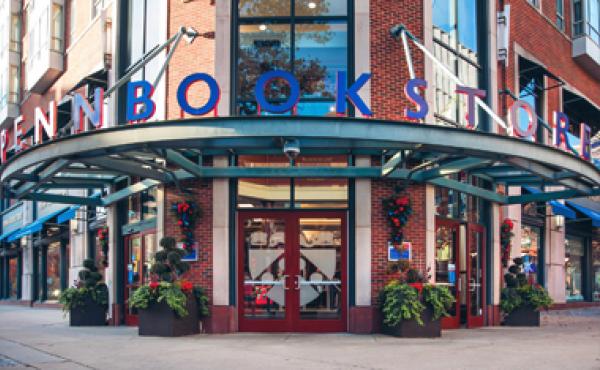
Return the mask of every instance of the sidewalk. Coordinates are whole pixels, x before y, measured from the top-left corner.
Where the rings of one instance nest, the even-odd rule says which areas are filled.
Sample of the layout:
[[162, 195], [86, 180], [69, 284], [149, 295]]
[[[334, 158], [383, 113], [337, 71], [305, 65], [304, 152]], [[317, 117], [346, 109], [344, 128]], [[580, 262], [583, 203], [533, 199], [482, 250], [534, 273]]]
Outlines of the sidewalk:
[[496, 327], [445, 331], [441, 339], [401, 339], [378, 335], [328, 334], [264, 334], [242, 333], [226, 335], [202, 335], [180, 338], [160, 338], [138, 337], [136, 327], [70, 328], [59, 310], [45, 309], [33, 309], [15, 306], [0, 306], [0, 368], [79, 369], [301, 369], [498, 369], [600, 369], [600, 310], [587, 310], [579, 312], [551, 312], [544, 318], [545, 326], [533, 329]]

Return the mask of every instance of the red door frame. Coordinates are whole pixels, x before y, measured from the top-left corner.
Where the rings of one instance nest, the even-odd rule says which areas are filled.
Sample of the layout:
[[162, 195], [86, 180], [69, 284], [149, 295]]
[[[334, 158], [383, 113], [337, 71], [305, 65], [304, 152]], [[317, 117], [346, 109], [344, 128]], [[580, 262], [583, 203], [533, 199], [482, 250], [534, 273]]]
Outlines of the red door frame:
[[[486, 309], [486, 271], [485, 266], [486, 256], [485, 252], [486, 248], [486, 230], [483, 225], [470, 223], [467, 226], [466, 246], [467, 250], [466, 252], [467, 260], [467, 279], [466, 283], [467, 305], [467, 327], [470, 328], [480, 327], [484, 326]], [[468, 258], [471, 250], [471, 241], [470, 234], [473, 232], [481, 234], [481, 247], [479, 253], [480, 253], [481, 269], [481, 294], [482, 314], [478, 316], [471, 316], [471, 301], [469, 295], [468, 297], [471, 288], [470, 284], [471, 270], [472, 266]]]
[[[125, 288], [123, 294], [124, 294], [125, 310], [125, 325], [132, 326], [138, 326], [138, 316], [129, 313], [128, 302], [129, 296], [128, 291], [129, 285], [135, 285], [140, 286], [147, 283], [143, 281], [143, 271], [145, 260], [145, 235], [156, 233], [156, 229], [150, 229], [137, 233], [135, 233], [124, 236], [124, 246], [125, 250], [124, 252], [125, 262], [124, 266], [125, 274]], [[130, 240], [134, 237], [140, 237], [141, 243], [140, 274], [140, 282], [136, 284], [128, 284], [128, 265], [130, 261], [129, 244]]]
[[[347, 211], [314, 211], [290, 210], [258, 211], [244, 210], [238, 212], [237, 222], [238, 266], [237, 274], [238, 278], [238, 319], [240, 331], [281, 332], [341, 332], [346, 331], [347, 310], [347, 228]], [[341, 317], [337, 320], [301, 320], [300, 316], [298, 279], [300, 254], [299, 239], [299, 218], [341, 218], [341, 273], [342, 279], [341, 290]], [[243, 288], [244, 278], [243, 274], [245, 257], [245, 248], [243, 234], [244, 220], [249, 218], [268, 218], [283, 219], [285, 223], [286, 243], [284, 252], [285, 264], [285, 269], [287, 277], [284, 282], [286, 305], [285, 317], [281, 319], [258, 320], [252, 319], [244, 319], [244, 292]]]
[[436, 234], [438, 228], [441, 226], [449, 228], [454, 230], [456, 237], [453, 250], [453, 253], [455, 265], [455, 285], [456, 289], [455, 316], [445, 317], [441, 320], [442, 329], [454, 329], [460, 327], [460, 319], [461, 315], [460, 308], [460, 287], [461, 283], [460, 276], [460, 222], [450, 219], [436, 218], [435, 224]]

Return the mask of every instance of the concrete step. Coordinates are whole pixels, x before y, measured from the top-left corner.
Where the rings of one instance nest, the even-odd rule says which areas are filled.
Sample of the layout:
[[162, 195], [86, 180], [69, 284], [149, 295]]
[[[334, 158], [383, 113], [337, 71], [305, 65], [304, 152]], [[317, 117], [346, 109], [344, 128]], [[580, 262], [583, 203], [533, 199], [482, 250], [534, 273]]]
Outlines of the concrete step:
[[584, 325], [600, 325], [600, 307], [592, 307], [590, 308], [586, 308], [566, 309], [543, 311], [541, 313], [541, 326], [561, 326]]

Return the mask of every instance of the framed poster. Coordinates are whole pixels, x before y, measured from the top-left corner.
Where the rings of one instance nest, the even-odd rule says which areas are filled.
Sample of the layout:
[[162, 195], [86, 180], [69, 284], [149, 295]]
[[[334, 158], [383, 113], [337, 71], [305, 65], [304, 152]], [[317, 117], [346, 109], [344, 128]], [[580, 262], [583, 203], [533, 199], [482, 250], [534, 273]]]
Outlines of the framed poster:
[[[192, 251], [188, 254], [183, 257], [181, 261], [191, 262], [196, 261], [198, 260], [198, 256], [199, 246], [197, 242], [196, 241], [193, 245]], [[176, 243], [178, 248], [183, 249], [183, 242]]]
[[412, 259], [412, 246], [411, 242], [402, 242], [402, 249], [400, 250], [394, 247], [392, 243], [388, 242], [388, 261], [394, 262], [399, 261], [407, 261]]

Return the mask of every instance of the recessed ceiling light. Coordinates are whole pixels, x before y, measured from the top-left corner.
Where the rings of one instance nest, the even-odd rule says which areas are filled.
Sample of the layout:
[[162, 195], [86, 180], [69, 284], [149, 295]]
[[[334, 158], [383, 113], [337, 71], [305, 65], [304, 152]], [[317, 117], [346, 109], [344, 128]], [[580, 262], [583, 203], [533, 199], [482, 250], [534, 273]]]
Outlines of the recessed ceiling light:
[[261, 31], [265, 31], [267, 28], [268, 27], [264, 24], [260, 24], [262, 25], [259, 25], [259, 30]]
[[315, 2], [310, 2], [309, 1], [308, 6], [311, 9], [315, 9], [317, 5], [316, 4]]

